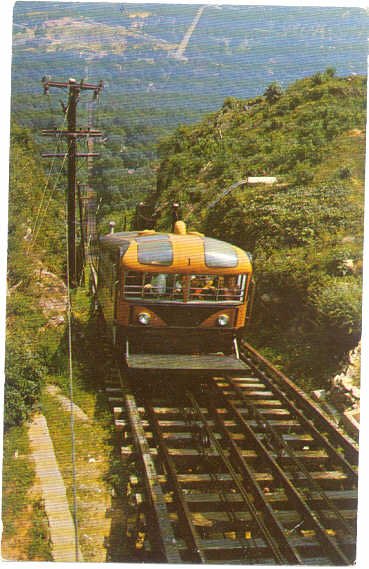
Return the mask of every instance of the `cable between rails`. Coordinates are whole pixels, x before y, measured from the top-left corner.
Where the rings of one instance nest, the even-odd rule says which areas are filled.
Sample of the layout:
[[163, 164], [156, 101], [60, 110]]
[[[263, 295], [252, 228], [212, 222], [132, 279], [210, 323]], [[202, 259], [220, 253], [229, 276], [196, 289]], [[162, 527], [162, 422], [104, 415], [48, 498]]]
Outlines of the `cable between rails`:
[[191, 392], [186, 391], [186, 395], [190, 401], [200, 419], [203, 423], [209, 435], [211, 442], [226, 466], [235, 484], [250, 512], [266, 542], [269, 546], [273, 556], [278, 564], [285, 564], [286, 560], [276, 541], [263, 520], [259, 515], [255, 507], [244, 488], [237, 475], [237, 473], [230, 462], [225, 455], [223, 448], [214, 435], [205, 418], [200, 407]]

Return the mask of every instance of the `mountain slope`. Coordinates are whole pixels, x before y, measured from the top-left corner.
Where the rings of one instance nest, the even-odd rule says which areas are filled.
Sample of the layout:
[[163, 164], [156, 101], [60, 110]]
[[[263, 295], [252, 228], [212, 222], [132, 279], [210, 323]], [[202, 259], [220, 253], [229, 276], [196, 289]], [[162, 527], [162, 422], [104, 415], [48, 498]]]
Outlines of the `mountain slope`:
[[[360, 335], [365, 137], [365, 79], [357, 76], [344, 78], [335, 77], [333, 69], [296, 82], [284, 92], [277, 84], [270, 85], [263, 96], [247, 100], [227, 99], [221, 109], [193, 127], [182, 127], [162, 144], [157, 192], [152, 201], [160, 213], [159, 226], [168, 226], [170, 215], [168, 204], [177, 200], [181, 202], [191, 228], [201, 229], [210, 235], [228, 240], [253, 252], [258, 293], [256, 298], [254, 322], [248, 332], [248, 337], [276, 359], [282, 357], [290, 372], [320, 385], [338, 368], [348, 350], [356, 344]], [[242, 185], [222, 198], [222, 190], [249, 176], [277, 176], [278, 183], [274, 186]]]

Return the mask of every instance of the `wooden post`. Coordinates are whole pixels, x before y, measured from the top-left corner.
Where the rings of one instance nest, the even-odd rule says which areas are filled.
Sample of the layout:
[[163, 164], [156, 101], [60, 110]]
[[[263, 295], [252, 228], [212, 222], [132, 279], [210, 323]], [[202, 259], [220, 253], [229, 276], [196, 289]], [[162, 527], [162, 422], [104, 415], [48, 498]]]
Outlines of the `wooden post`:
[[[81, 129], [77, 130], [77, 105], [79, 100], [80, 92], [84, 90], [94, 90], [94, 99], [96, 99], [103, 87], [103, 83], [101, 80], [98, 85], [93, 85], [82, 81], [78, 83], [75, 79], [70, 78], [68, 82], [61, 82], [51, 81], [45, 76], [42, 81], [44, 88], [44, 93], [47, 94], [50, 87], [64, 88], [68, 87], [68, 104], [66, 108], [63, 104], [63, 108], [67, 115], [68, 130], [44, 130], [43, 134], [48, 136], [52, 135], [60, 137], [65, 136], [68, 141], [68, 148], [67, 153], [43, 154], [44, 157], [63, 157], [67, 156], [68, 164], [68, 184], [67, 207], [68, 233], [68, 262], [69, 284], [71, 288], [75, 288], [78, 284], [77, 254], [76, 247], [76, 192], [77, 188], [76, 173], [76, 166], [77, 158], [82, 157], [90, 158], [99, 155], [91, 151], [84, 153], [77, 153], [77, 139], [81, 137], [87, 137], [87, 141], [91, 141], [91, 137], [101, 136], [101, 132], [97, 130], [93, 130], [89, 128], [85, 130]], [[93, 147], [90, 142], [89, 149], [90, 151]]]

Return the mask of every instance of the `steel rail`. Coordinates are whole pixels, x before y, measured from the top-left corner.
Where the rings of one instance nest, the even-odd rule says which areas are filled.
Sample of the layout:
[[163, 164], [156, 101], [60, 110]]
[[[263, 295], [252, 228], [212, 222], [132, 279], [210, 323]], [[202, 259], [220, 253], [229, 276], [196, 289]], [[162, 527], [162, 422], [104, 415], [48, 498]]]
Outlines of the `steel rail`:
[[191, 392], [186, 391], [186, 395], [191, 402], [203, 424], [214, 447], [225, 465], [233, 480], [233, 481], [243, 500], [247, 506], [259, 529], [269, 547], [274, 558], [278, 564], [285, 564], [288, 560], [280, 549], [279, 545], [262, 518], [250, 498], [247, 491], [234, 468], [224, 452], [221, 445], [215, 436], [212, 429], [209, 427], [208, 422], [196, 400]]
[[[235, 510], [234, 503], [227, 498], [227, 495], [217, 474], [209, 471], [209, 478], [211, 487], [214, 487], [215, 491], [220, 498], [220, 502], [224, 508], [224, 512], [231, 524], [241, 524], [239, 516]], [[198, 437], [197, 435], [200, 435], [200, 427], [199, 423], [203, 421], [194, 421], [194, 413], [196, 413], [193, 407], [189, 413], [182, 405], [182, 414], [192, 433], [194, 441], [203, 447], [205, 453], [205, 447], [208, 447], [210, 440], [205, 432], [207, 441], [202, 436]], [[248, 541], [238, 536], [238, 540], [244, 553], [243, 556], [250, 553], [250, 546]], [[252, 564], [254, 563], [249, 554], [248, 563]], [[256, 549], [255, 538], [252, 532], [252, 541], [254, 544]], [[172, 385], [170, 390], [174, 392]], [[231, 475], [229, 479], [233, 479]]]
[[[245, 343], [245, 347], [250, 351], [253, 356], [282, 381], [285, 388], [288, 394], [284, 393], [283, 389], [272, 380], [265, 371], [261, 370], [251, 359], [241, 352], [241, 357], [261, 379], [267, 383], [278, 395], [281, 399], [299, 418], [303, 423], [314, 435], [327, 450], [331, 457], [338, 461], [351, 479], [356, 485], [358, 480], [358, 474], [346, 457], [349, 456], [351, 461], [356, 465], [358, 460], [358, 451], [355, 447], [317, 407], [312, 402], [305, 394], [300, 391], [294, 383], [249, 345]], [[342, 447], [346, 456], [344, 457], [340, 454], [330, 440], [315, 426], [315, 420], [324, 430], [328, 431], [330, 438], [334, 440], [338, 446]], [[304, 413], [298, 408], [288, 395], [292, 396], [304, 410], [312, 420], [306, 417]]]
[[248, 424], [240, 412], [230, 400], [221, 392], [223, 396], [224, 403], [236, 418], [252, 441], [260, 456], [262, 456], [283, 486], [287, 494], [296, 505], [300, 512], [304, 514], [305, 518], [309, 521], [310, 525], [320, 537], [321, 541], [324, 545], [333, 562], [350, 566], [351, 562], [340, 548], [326, 532], [324, 528], [304, 499], [286, 475], [282, 468], [270, 454], [264, 444], [259, 440], [254, 431]]
[[246, 479], [249, 486], [252, 490], [263, 513], [274, 536], [280, 544], [284, 555], [290, 564], [303, 564], [303, 560], [295, 547], [293, 547], [287, 538], [282, 525], [275, 515], [274, 511], [267, 501], [246, 461], [242, 455], [239, 448], [233, 439], [229, 431], [225, 426], [217, 411], [215, 402], [212, 399], [211, 404], [213, 414], [218, 426], [229, 446], [232, 455], [243, 477]]
[[[234, 508], [234, 503], [227, 498], [227, 494], [217, 474], [209, 472], [209, 477], [211, 483], [220, 499], [220, 503], [224, 506], [224, 512], [231, 524], [241, 524], [240, 517]], [[209, 447], [210, 441], [206, 431], [200, 431], [200, 424], [204, 421], [194, 421], [194, 419], [196, 412], [193, 407], [186, 411], [185, 407], [182, 406], [182, 413], [193, 434], [193, 438], [195, 442], [202, 446], [202, 447], [206, 456], [205, 448]], [[243, 558], [245, 558], [248, 553], [248, 558], [247, 560], [250, 565], [257, 559], [256, 553], [251, 555], [252, 548], [249, 543], [249, 541], [237, 535], [237, 538], [243, 552]], [[255, 551], [257, 551], [256, 541], [253, 531], [252, 534], [251, 541], [253, 542]], [[172, 393], [174, 393], [174, 388], [170, 386]], [[229, 475], [231, 480], [233, 476]], [[201, 435], [199, 437], [195, 435]]]
[[289, 457], [305, 476], [310, 485], [321, 497], [328, 508], [334, 512], [339, 519], [345, 532], [346, 532], [355, 538], [356, 534], [352, 527], [348, 525], [346, 521], [337, 507], [322, 489], [318, 483], [314, 480], [309, 471], [300, 459], [296, 455], [280, 434], [277, 431], [261, 413], [253, 403], [245, 397], [245, 395], [240, 388], [231, 377], [227, 377], [229, 384], [233, 387], [239, 398], [243, 401], [245, 405], [251, 407], [255, 416], [259, 418], [260, 422], [267, 426], [273, 436], [274, 440], [278, 442], [279, 448], [284, 450], [288, 455]]
[[156, 436], [156, 442], [158, 445], [161, 457], [165, 465], [168, 477], [178, 503], [178, 515], [182, 524], [181, 528], [185, 536], [185, 540], [188, 544], [191, 555], [191, 562], [206, 563], [206, 558], [202, 549], [201, 544], [191, 519], [191, 513], [187, 504], [176, 473], [176, 468], [173, 460], [169, 453], [164, 440], [163, 434], [153, 407], [151, 403], [146, 398], [145, 403], [145, 407], [147, 411], [150, 422]]
[[[197, 390], [178, 391], [169, 386], [169, 392], [174, 391], [168, 399], [168, 389], [161, 390], [160, 405], [164, 410], [156, 409], [147, 390], [130, 391], [120, 373], [125, 405], [136, 450], [144, 473], [148, 512], [148, 535], [154, 556], [158, 552], [162, 560], [177, 563], [183, 563], [184, 556], [192, 562], [207, 563], [214, 559], [233, 559], [237, 552], [248, 563], [259, 562], [272, 556], [277, 564], [301, 564], [312, 559], [310, 551], [338, 565], [350, 565], [353, 540], [334, 538], [327, 532], [328, 522], [321, 505], [325, 493], [318, 485], [317, 499], [312, 494], [304, 495], [306, 483], [301, 490], [293, 484], [293, 451], [274, 428], [233, 379], [226, 377], [207, 379], [206, 386], [212, 384], [215, 393], [205, 391], [207, 387], [197, 396]], [[172, 452], [168, 442], [172, 437], [161, 424], [159, 413], [168, 411], [183, 416], [186, 431], [179, 436], [188, 441], [193, 430], [193, 440], [204, 447], [204, 458], [209, 447], [209, 461], [203, 465], [220, 490], [213, 496], [209, 495], [209, 505], [216, 503], [225, 519], [227, 531], [235, 531], [234, 540], [240, 540], [233, 547], [228, 538], [222, 541], [217, 536], [217, 526], [204, 538], [192, 516], [193, 503], [197, 503], [197, 489], [193, 494], [184, 488], [174, 456], [181, 457], [179, 464], [187, 464], [186, 451]], [[283, 494], [283, 502], [288, 499], [290, 514], [303, 521], [307, 529], [313, 529], [316, 535], [311, 543], [300, 543], [296, 537], [291, 537], [274, 506], [263, 493], [260, 483], [237, 441], [240, 437], [249, 441], [255, 455], [273, 476]], [[283, 466], [259, 437], [259, 424], [269, 429], [277, 452], [282, 448], [283, 456], [289, 448], [291, 471]], [[289, 401], [278, 385], [252, 362], [247, 361], [257, 382], [264, 382], [276, 396], [281, 393], [282, 408], [290, 409]], [[241, 518], [249, 516], [254, 544], [243, 538], [236, 527], [242, 528]], [[164, 477], [173, 492], [174, 504], [168, 509], [162, 485]], [[156, 473], [152, 446], [157, 446], [157, 455], [166, 477]], [[184, 401], [183, 394], [191, 403], [191, 415], [187, 418], [181, 410]], [[305, 471], [306, 481], [311, 483], [311, 472], [296, 458], [300, 470]], [[203, 511], [201, 504], [207, 502], [208, 487], [203, 496], [199, 494], [199, 512]], [[237, 491], [237, 509], [241, 503], [242, 513], [233, 512], [235, 491]], [[332, 518], [334, 508], [326, 495], [330, 518], [338, 521], [336, 516]], [[245, 421], [244, 408], [249, 408], [252, 425]], [[299, 422], [311, 432], [316, 426], [309, 422]], [[173, 523], [177, 523], [183, 540], [179, 537]], [[196, 456], [192, 444], [188, 457]], [[243, 435], [233, 437], [234, 427]], [[228, 484], [233, 485], [229, 495], [225, 489]], [[214, 468], [223, 474], [213, 477]], [[147, 421], [142, 422], [142, 412], [146, 414]], [[224, 475], [229, 477], [224, 488]], [[232, 424], [232, 433], [228, 430], [228, 423]], [[227, 511], [232, 506], [232, 517]], [[176, 514], [170, 513], [174, 505]], [[198, 425], [195, 432], [192, 423]], [[150, 444], [150, 436], [156, 444]], [[206, 404], [200, 403], [203, 396]], [[224, 384], [218, 386], [217, 379]], [[135, 397], [144, 402], [137, 403]], [[340, 536], [343, 525], [339, 525]], [[348, 472], [343, 469], [342, 476]]]
[[156, 470], [150, 452], [150, 450], [144, 430], [141, 423], [141, 419], [135, 398], [128, 390], [124, 382], [122, 375], [119, 370], [119, 378], [134, 441], [144, 473], [144, 479], [146, 492], [150, 502], [152, 523], [151, 529], [151, 542], [163, 561], [170, 563], [181, 563], [182, 561], [179, 551], [177, 542], [169, 518], [161, 486], [158, 480]]

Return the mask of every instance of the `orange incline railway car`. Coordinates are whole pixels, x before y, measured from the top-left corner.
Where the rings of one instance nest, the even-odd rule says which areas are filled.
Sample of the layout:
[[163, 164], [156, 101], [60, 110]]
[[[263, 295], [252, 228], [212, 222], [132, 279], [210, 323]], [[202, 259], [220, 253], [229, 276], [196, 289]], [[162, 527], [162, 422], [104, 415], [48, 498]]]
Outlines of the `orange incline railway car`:
[[129, 368], [139, 369], [231, 371], [243, 369], [243, 365], [238, 356], [237, 338], [247, 319], [252, 271], [251, 259], [248, 253], [233, 245], [195, 232], [187, 232], [184, 222], [177, 221], [173, 233], [161, 233], [149, 230], [111, 233], [100, 238], [100, 249], [98, 273], [98, 301], [115, 345], [121, 352]]

